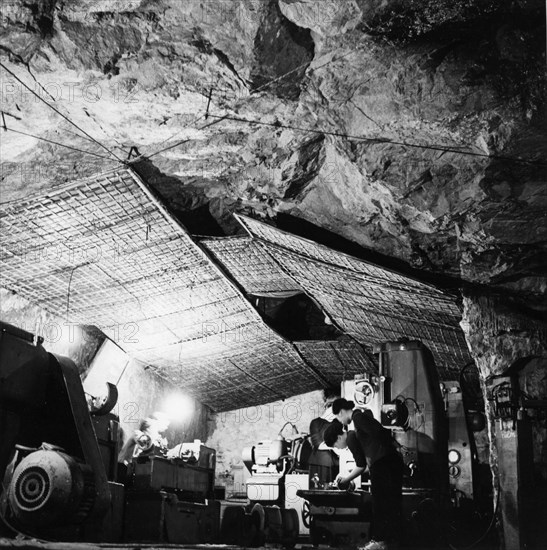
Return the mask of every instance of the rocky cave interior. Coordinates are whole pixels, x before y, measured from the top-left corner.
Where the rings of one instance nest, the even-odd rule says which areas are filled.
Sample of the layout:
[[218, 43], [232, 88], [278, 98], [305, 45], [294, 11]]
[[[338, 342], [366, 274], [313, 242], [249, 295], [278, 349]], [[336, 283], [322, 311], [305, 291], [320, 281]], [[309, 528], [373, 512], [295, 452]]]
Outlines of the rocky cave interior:
[[[526, 391], [537, 400], [547, 400], [547, 132], [545, 90], [545, 2], [537, 0], [1, 0], [0, 54], [2, 86], [1, 205], [44, 193], [58, 185], [129, 164], [193, 235], [216, 237], [243, 234], [233, 214], [242, 214], [379, 264], [453, 288], [460, 292], [461, 326], [487, 398], [485, 380], [518, 365], [527, 368]], [[534, 427], [534, 462], [540, 482], [547, 483], [547, 435], [544, 415]], [[490, 440], [494, 424], [490, 402], [485, 398]], [[498, 464], [492, 440], [489, 462], [495, 478]], [[10, 299], [3, 293], [3, 316]]]

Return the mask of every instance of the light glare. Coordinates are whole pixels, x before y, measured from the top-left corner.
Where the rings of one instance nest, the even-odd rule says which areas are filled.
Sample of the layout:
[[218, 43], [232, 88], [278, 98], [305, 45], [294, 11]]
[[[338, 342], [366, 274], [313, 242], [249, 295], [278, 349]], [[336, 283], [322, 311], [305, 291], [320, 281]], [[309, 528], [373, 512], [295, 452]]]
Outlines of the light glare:
[[165, 400], [163, 410], [172, 421], [182, 421], [188, 419], [192, 414], [194, 410], [194, 404], [192, 399], [187, 395], [176, 393], [168, 396]]
[[449, 451], [448, 455], [448, 459], [449, 463], [454, 464], [458, 463], [461, 457], [459, 452], [458, 451], [453, 449]]

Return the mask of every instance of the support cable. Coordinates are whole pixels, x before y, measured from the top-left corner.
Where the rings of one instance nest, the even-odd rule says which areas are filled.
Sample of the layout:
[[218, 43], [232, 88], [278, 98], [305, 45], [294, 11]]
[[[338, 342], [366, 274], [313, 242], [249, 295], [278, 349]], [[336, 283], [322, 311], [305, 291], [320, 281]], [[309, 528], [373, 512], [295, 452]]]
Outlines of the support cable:
[[259, 120], [227, 115], [215, 115], [210, 113], [208, 117], [224, 120], [229, 120], [254, 125], [272, 127], [278, 129], [285, 129], [308, 133], [312, 133], [343, 138], [352, 141], [361, 141], [371, 143], [382, 143], [420, 149], [438, 151], [445, 153], [453, 153], [462, 155], [480, 157], [495, 160], [501, 160], [533, 165], [538, 166], [547, 166], [547, 162], [519, 158], [500, 155], [492, 155], [484, 153], [463, 150], [458, 148], [432, 144], [421, 144], [403, 141], [399, 141], [388, 138], [381, 137], [375, 138], [363, 136], [358, 136], [345, 133], [326, 130], [322, 129], [308, 128], [285, 124], [278, 122], [267, 122]]
[[39, 140], [43, 141], [47, 143], [67, 148], [81, 153], [90, 155], [110, 161], [115, 162], [113, 158], [90, 151], [85, 150], [45, 138], [24, 132], [7, 127], [4, 130]]
[[0, 61], [0, 66], [5, 70], [23, 86], [31, 93], [51, 109], [63, 118], [72, 125], [74, 126], [88, 138], [94, 142], [109, 153], [110, 155], [115, 157], [119, 162], [123, 162], [118, 156], [102, 144], [81, 128], [74, 122], [68, 117], [61, 112], [55, 107], [44, 99], [41, 95], [37, 93], [33, 90], [24, 82], [12, 71], [8, 68]]
[[[150, 155], [143, 155], [138, 158], [144, 158], [149, 159], [159, 154], [171, 149], [179, 146], [188, 142], [192, 141], [193, 138], [189, 138], [182, 140], [153, 153]], [[222, 122], [226, 117], [215, 116], [216, 120], [212, 122], [208, 123], [197, 129], [200, 131]], [[208, 116], [213, 116], [212, 114]]]

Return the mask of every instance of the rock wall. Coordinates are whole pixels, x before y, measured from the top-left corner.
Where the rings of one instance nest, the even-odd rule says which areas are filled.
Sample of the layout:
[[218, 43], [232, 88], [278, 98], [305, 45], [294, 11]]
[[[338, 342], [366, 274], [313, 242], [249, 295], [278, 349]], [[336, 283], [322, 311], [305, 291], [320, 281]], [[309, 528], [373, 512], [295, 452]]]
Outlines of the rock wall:
[[[238, 211], [276, 223], [281, 214], [306, 221], [431, 274], [452, 275], [455, 287], [475, 285], [465, 301], [464, 330], [483, 377], [500, 372], [519, 357], [545, 358], [546, 265], [547, 151], [545, 48], [545, 5], [541, 0], [343, 0], [53, 0], [11, 0], [1, 4], [0, 60], [10, 72], [2, 72], [2, 98], [7, 128], [32, 135], [10, 132], [3, 134], [0, 197], [2, 203], [47, 190], [57, 184], [114, 167], [135, 147], [143, 156], [148, 182], [192, 231], [201, 234], [232, 234], [240, 230], [230, 215]], [[51, 103], [101, 144], [94, 143], [35, 96]], [[504, 297], [491, 306], [477, 298], [496, 289]], [[536, 436], [538, 459], [545, 455], [541, 435]], [[251, 441], [263, 437], [247, 427]], [[32, 95], [16, 78], [26, 83], [37, 95]]]
[[323, 414], [324, 410], [323, 392], [316, 391], [287, 399], [253, 407], [216, 414], [214, 423], [211, 427], [210, 435], [207, 441], [207, 445], [217, 449], [217, 460], [216, 483], [226, 487], [227, 497], [231, 494], [245, 492], [244, 484], [249, 474], [242, 461], [242, 452], [244, 447], [251, 447], [257, 445], [259, 441], [277, 439], [281, 429], [284, 436], [295, 433], [294, 427], [285, 423], [294, 424], [300, 433], [309, 433], [309, 427], [311, 420]]
[[[517, 463], [510, 465], [510, 472], [501, 469], [498, 459], [494, 408], [489, 391], [489, 380], [498, 375], [505, 375], [510, 368], [513, 373], [517, 369], [520, 391], [529, 398], [547, 402], [547, 324], [543, 318], [509, 301], [506, 296], [477, 294], [469, 291], [464, 299], [464, 311], [462, 324], [470, 350], [480, 372], [485, 399], [490, 447], [490, 465], [493, 475], [493, 490], [497, 502], [497, 493], [503, 488], [499, 483], [507, 476], [516, 477]], [[530, 452], [532, 456], [526, 468], [533, 481], [533, 501], [531, 513], [534, 517], [528, 534], [534, 541], [530, 547], [544, 547], [547, 542], [545, 530], [542, 526], [542, 519], [547, 511], [547, 430], [547, 409], [530, 409], [525, 412], [532, 421], [532, 449], [521, 448], [524, 453]], [[523, 527], [518, 523], [515, 513], [516, 495], [509, 495], [506, 500], [501, 499], [498, 512], [501, 523], [500, 533], [503, 540], [504, 530], [511, 528], [517, 532]], [[504, 547], [509, 549], [512, 545], [506, 538]], [[522, 491], [526, 490], [523, 479]]]
[[[464, 300], [464, 311], [462, 323], [471, 352], [479, 369], [485, 392], [485, 400], [490, 429], [490, 438], [492, 443], [493, 413], [484, 382], [491, 377], [504, 374], [510, 368], [520, 364], [525, 367], [520, 382], [522, 391], [537, 399], [547, 399], [547, 324], [541, 319], [535, 319], [508, 307], [506, 300], [501, 297], [469, 295]], [[539, 420], [534, 427], [535, 438], [534, 451], [534, 462], [538, 472], [547, 482], [547, 422]], [[495, 448], [491, 447], [492, 466], [496, 469], [495, 456]]]
[[[239, 230], [230, 215], [234, 212], [248, 213], [275, 222], [279, 212], [311, 222], [366, 247], [397, 258], [416, 268], [501, 287], [524, 295], [533, 307], [545, 307], [545, 168], [546, 164], [544, 6], [539, 0], [505, 2], [458, 0], [187, 0], [48, 0], [11, 0], [2, 6], [0, 56], [7, 69], [2, 90], [8, 127], [79, 148], [79, 152], [12, 132], [2, 152], [2, 202], [116, 165], [114, 158], [25, 89], [16, 76], [124, 161], [133, 145], [149, 160], [150, 184], [196, 233], [232, 233]], [[106, 156], [96, 158], [82, 150]]]

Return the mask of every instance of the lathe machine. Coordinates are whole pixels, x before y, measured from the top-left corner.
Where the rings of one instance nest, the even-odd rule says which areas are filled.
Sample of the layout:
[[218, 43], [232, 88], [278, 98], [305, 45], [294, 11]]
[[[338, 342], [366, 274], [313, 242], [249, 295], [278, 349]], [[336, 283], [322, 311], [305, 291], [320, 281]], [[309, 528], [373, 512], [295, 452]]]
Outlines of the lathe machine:
[[69, 359], [45, 352], [40, 339], [25, 331], [0, 322], [0, 477], [3, 481], [0, 496], [0, 534], [13, 535], [18, 533], [42, 539], [60, 541], [204, 543], [218, 540], [220, 518], [220, 503], [213, 500], [215, 464], [215, 451], [197, 442], [180, 444], [178, 456], [171, 459], [156, 455], [142, 456], [131, 463], [123, 476], [118, 476], [118, 418], [110, 412], [116, 401], [116, 390], [111, 386], [108, 397], [90, 411], [76, 366]]

